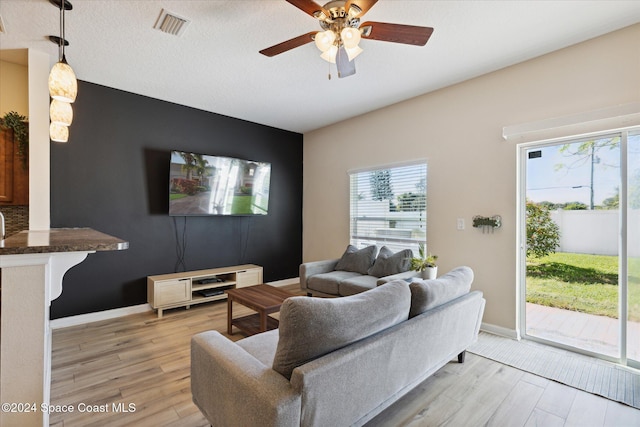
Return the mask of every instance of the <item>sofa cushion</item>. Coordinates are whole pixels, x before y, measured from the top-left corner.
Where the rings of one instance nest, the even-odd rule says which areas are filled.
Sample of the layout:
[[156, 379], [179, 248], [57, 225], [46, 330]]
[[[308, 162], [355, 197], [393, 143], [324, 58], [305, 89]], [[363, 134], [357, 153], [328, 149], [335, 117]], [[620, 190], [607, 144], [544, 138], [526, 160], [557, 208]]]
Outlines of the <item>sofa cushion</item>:
[[320, 292], [334, 295], [338, 295], [339, 291], [338, 285], [340, 281], [351, 278], [361, 276], [359, 273], [346, 271], [333, 271], [326, 273], [322, 273], [311, 276], [307, 281], [307, 288]]
[[359, 250], [353, 245], [349, 245], [336, 265], [335, 270], [355, 272], [366, 275], [373, 263], [375, 258], [377, 249], [375, 245], [369, 246]]
[[266, 332], [253, 335], [242, 339], [236, 342], [237, 345], [241, 347], [250, 354], [261, 362], [266, 366], [272, 366], [278, 340], [278, 330], [271, 330]]
[[349, 296], [372, 289], [376, 287], [378, 278], [373, 276], [367, 275], [358, 275], [351, 278], [347, 278], [340, 281], [338, 285], [338, 294], [341, 296]]
[[272, 368], [289, 380], [295, 368], [340, 348], [406, 320], [409, 313], [411, 294], [406, 283], [398, 281], [382, 285], [372, 290], [348, 297], [331, 299], [303, 297], [291, 297], [282, 304], [280, 315], [279, 339]]
[[382, 277], [404, 272], [408, 271], [410, 268], [410, 260], [414, 254], [409, 248], [395, 253], [385, 246], [383, 246], [375, 260], [373, 266], [368, 270], [368, 274], [379, 278]]
[[436, 279], [428, 280], [414, 280], [409, 286], [411, 293], [411, 304], [410, 317], [416, 316], [430, 309], [445, 303], [469, 292], [474, 275], [472, 269], [463, 265], [454, 269]]

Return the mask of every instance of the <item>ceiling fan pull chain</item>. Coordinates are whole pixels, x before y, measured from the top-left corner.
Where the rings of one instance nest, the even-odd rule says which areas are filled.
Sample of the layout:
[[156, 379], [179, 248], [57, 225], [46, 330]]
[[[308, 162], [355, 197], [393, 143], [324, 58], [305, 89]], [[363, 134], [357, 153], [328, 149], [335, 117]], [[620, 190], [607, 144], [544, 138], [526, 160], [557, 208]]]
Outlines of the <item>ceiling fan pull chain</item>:
[[328, 67], [328, 80], [331, 80], [331, 65], [329, 62]]

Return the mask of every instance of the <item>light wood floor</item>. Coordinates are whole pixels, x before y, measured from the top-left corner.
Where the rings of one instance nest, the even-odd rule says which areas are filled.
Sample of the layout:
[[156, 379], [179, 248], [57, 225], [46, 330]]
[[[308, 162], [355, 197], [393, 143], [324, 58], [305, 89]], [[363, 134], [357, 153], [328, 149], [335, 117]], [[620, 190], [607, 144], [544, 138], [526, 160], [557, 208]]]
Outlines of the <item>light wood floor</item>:
[[[138, 314], [112, 320], [55, 330], [53, 334], [53, 363], [51, 405], [70, 405], [75, 411], [51, 413], [51, 426], [176, 426], [185, 427], [208, 426], [207, 422], [191, 401], [189, 340], [193, 334], [210, 329], [226, 332], [226, 302], [167, 311], [161, 320], [151, 313]], [[515, 369], [469, 353], [464, 364], [450, 363], [371, 422], [372, 426], [549, 426], [611, 426], [620, 427], [640, 425], [640, 411]], [[234, 314], [241, 315], [250, 311], [234, 305]], [[233, 341], [243, 337], [239, 332], [230, 337]], [[297, 292], [297, 285], [284, 288]]]

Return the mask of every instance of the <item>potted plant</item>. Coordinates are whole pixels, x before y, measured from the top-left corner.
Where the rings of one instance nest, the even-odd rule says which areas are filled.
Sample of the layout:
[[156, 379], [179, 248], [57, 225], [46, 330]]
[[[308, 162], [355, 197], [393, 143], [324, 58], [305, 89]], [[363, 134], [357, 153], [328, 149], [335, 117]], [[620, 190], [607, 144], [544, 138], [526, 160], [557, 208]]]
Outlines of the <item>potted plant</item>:
[[27, 169], [28, 149], [29, 139], [27, 118], [13, 111], [10, 111], [0, 118], [0, 134], [4, 128], [13, 130], [13, 137], [18, 142], [17, 154], [21, 157], [24, 169]]
[[426, 254], [424, 244], [420, 243], [419, 246], [419, 250], [418, 257], [411, 258], [410, 262], [411, 270], [415, 271], [420, 272], [423, 279], [435, 279], [437, 275], [437, 266], [436, 262], [438, 258], [438, 255]]

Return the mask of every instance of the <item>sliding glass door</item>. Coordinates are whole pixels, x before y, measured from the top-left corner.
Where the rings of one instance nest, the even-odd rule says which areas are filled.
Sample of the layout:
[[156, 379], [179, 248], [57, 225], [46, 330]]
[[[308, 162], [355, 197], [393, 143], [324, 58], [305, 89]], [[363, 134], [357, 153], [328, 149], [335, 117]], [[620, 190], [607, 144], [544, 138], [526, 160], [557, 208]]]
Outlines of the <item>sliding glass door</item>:
[[520, 151], [522, 224], [521, 301], [521, 328], [525, 337], [548, 342], [623, 363], [640, 360], [640, 194], [640, 133], [619, 132], [599, 136], [523, 146]]
[[640, 132], [629, 132], [627, 142], [627, 205], [626, 227], [627, 269], [627, 305], [628, 309], [626, 333], [626, 355], [632, 365], [640, 364]]

